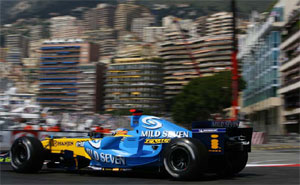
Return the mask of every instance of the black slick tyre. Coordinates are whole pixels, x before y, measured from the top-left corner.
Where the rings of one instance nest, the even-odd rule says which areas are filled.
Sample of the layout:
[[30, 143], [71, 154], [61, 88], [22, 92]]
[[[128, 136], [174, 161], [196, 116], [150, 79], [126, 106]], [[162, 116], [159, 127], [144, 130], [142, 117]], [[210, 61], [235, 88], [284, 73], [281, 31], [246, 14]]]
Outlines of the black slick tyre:
[[42, 168], [44, 159], [44, 149], [42, 144], [37, 138], [24, 136], [26, 137], [21, 137], [15, 140], [12, 146], [10, 151], [11, 161], [11, 165], [14, 171], [22, 173], [32, 173], [37, 172]]
[[229, 154], [228, 158], [232, 168], [232, 174], [236, 174], [238, 173], [244, 169], [247, 163], [248, 159], [248, 152], [245, 151], [241, 152], [229, 153]]
[[208, 153], [206, 147], [198, 140], [191, 138], [176, 138], [169, 143], [164, 150], [163, 159], [164, 167], [168, 174], [175, 179], [180, 180], [189, 180], [194, 179], [203, 173], [207, 169]]
[[248, 152], [246, 151], [242, 151], [244, 152], [229, 152], [225, 153], [224, 159], [222, 164], [218, 170], [217, 174], [222, 177], [231, 177], [240, 172], [245, 168], [248, 160]]

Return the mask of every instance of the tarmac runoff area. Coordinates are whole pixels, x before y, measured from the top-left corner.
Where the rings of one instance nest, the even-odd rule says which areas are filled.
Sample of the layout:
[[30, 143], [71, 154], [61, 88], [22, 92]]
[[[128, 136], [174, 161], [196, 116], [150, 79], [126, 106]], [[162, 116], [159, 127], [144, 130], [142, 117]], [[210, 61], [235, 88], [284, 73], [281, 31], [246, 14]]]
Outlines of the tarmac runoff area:
[[264, 144], [256, 145], [252, 145], [252, 150], [279, 150], [284, 149], [282, 150], [287, 149], [296, 149], [300, 150], [300, 144], [298, 143], [290, 143], [286, 144], [278, 143], [273, 143], [269, 144]]

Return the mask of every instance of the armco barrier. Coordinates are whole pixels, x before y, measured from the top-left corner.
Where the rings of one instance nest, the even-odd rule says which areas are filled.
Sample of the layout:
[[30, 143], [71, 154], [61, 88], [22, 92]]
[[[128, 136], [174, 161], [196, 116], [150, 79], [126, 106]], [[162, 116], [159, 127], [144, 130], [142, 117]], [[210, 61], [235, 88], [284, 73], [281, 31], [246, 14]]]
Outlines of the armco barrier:
[[39, 138], [41, 140], [46, 139], [44, 138], [52, 136], [55, 137], [86, 137], [88, 134], [88, 132], [76, 131], [70, 131], [52, 132], [40, 131], [22, 130], [4, 130], [0, 132], [0, 151], [5, 151], [9, 150], [11, 146], [15, 139], [16, 139], [23, 136], [31, 136]]

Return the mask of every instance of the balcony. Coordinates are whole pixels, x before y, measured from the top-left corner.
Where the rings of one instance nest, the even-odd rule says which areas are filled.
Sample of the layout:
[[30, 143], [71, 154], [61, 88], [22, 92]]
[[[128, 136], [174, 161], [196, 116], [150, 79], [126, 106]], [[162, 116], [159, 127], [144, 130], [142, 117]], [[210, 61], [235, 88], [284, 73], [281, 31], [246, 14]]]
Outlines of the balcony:
[[158, 76], [160, 75], [159, 72], [154, 70], [152, 71], [144, 70], [146, 71], [138, 71], [124, 72], [126, 71], [122, 72], [108, 72], [106, 73], [106, 77], [110, 77], [125, 76], [131, 76], [135, 75], [146, 76], [154, 76], [152, 75]]
[[160, 64], [154, 65], [140, 65], [134, 64], [136, 65], [121, 65], [123, 66], [119, 65], [118, 66], [116, 65], [112, 65], [107, 69], [110, 70], [153, 70], [160, 69]]
[[41, 59], [58, 59], [73, 58], [78, 58], [81, 56], [78, 54], [76, 55], [55, 55], [51, 56], [51, 55], [42, 56]]
[[40, 65], [45, 66], [53, 65], [57, 65], [59, 64], [62, 65], [60, 64], [67, 65], [72, 65], [80, 63], [76, 61], [68, 61], [62, 62], [54, 61], [50, 61], [48, 62], [41, 62]]
[[137, 100], [131, 99], [129, 100], [104, 100], [104, 104], [151, 104], [149, 105], [154, 104], [161, 104], [163, 103], [162, 100], [158, 99], [159, 100], [142, 99]]
[[52, 53], [67, 52], [75, 52], [79, 53], [80, 51], [80, 49], [63, 49], [61, 50], [42, 50], [42, 53]]
[[162, 84], [158, 83], [143, 82], [140, 82], [136, 83], [107, 83], [103, 86], [109, 88], [117, 87], [121, 88], [136, 87], [142, 87], [146, 86], [153, 87], [158, 87]]
[[156, 89], [148, 88], [126, 88], [128, 89], [124, 88], [125, 89], [119, 88], [106, 88], [105, 91], [105, 93], [118, 93], [118, 92], [122, 93], [120, 92], [125, 93], [129, 93], [138, 91], [139, 92], [147, 92], [149, 93], [154, 92], [154, 93], [160, 90]]
[[43, 47], [39, 48], [43, 51], [48, 50], [54, 51], [52, 50], [60, 50], [71, 49], [76, 48], [74, 49], [78, 49], [81, 47], [79, 46], [50, 46], [46, 47]]
[[108, 78], [110, 79], [106, 79], [106, 83], [114, 83], [129, 82], [159, 82], [163, 79], [159, 78], [116, 78], [112, 79]]
[[292, 78], [284, 81], [281, 87], [282, 88], [289, 86], [293, 84], [297, 84], [295, 83], [300, 82], [300, 76], [296, 76]]
[[121, 98], [129, 98], [127, 99], [138, 98], [146, 99], [153, 98], [158, 98], [160, 99], [164, 97], [161, 95], [150, 95], [152, 94], [146, 95], [126, 95], [124, 94], [119, 96], [111, 94], [110, 95], [107, 95], [106, 94], [105, 99], [110, 99], [114, 98], [112, 99]]

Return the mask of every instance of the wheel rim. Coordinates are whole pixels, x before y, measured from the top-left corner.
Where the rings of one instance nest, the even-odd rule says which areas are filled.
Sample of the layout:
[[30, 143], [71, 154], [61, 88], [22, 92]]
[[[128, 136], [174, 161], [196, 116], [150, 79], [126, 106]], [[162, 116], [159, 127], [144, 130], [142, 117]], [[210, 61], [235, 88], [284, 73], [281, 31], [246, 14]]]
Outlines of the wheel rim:
[[18, 143], [17, 147], [13, 150], [14, 152], [13, 151], [14, 160], [17, 164], [21, 164], [27, 160], [28, 154], [26, 147], [25, 148], [24, 144], [20, 143]]
[[170, 155], [170, 163], [172, 168], [177, 171], [185, 171], [188, 167], [190, 163], [190, 158], [189, 154], [187, 150], [183, 148], [176, 148]]

